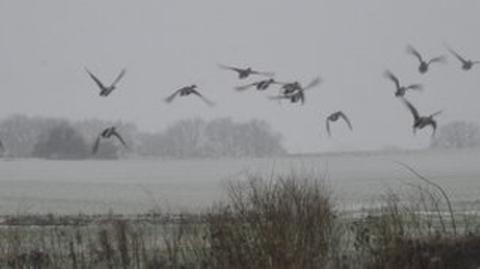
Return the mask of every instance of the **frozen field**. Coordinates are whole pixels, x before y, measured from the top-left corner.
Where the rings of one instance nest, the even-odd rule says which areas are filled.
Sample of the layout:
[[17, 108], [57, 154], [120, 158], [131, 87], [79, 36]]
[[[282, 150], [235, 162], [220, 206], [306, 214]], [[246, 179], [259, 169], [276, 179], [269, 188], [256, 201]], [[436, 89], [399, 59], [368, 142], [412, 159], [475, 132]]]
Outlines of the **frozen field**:
[[423, 174], [446, 188], [457, 205], [470, 206], [480, 198], [480, 153], [471, 151], [456, 151], [437, 153], [426, 152], [398, 154], [350, 155], [340, 155], [316, 157], [297, 157], [273, 159], [217, 160], [184, 161], [140, 160], [106, 161], [64, 161], [20, 160], [0, 161], [0, 214], [22, 213], [107, 213], [110, 209], [117, 213], [143, 213], [158, 206], [174, 210], [197, 209], [202, 208], [221, 198], [223, 182], [228, 179], [234, 179], [247, 172], [254, 173], [287, 173], [292, 170], [323, 175], [328, 171], [327, 183], [333, 191], [340, 206], [346, 208], [353, 208], [371, 204], [375, 198], [390, 188], [397, 189], [405, 184], [401, 182], [419, 182], [408, 172], [393, 162], [400, 161], [407, 163]]

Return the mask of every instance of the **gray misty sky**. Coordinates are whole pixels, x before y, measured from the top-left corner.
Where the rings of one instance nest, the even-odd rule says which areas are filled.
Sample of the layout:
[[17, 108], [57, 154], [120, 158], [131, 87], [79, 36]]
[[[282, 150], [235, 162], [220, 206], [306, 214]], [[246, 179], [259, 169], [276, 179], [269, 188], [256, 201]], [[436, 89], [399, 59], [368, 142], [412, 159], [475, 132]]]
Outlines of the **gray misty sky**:
[[[141, 130], [160, 131], [177, 120], [195, 117], [205, 118], [230, 117], [236, 120], [263, 119], [284, 135], [286, 147], [293, 152], [307, 152], [333, 150], [377, 149], [388, 145], [419, 147], [428, 144], [430, 131], [423, 131], [413, 138], [411, 130], [412, 117], [399, 101], [393, 97], [393, 84], [382, 77], [384, 70], [389, 68], [406, 83], [423, 82], [427, 89], [422, 93], [410, 93], [409, 98], [424, 115], [444, 108], [439, 124], [458, 119], [480, 121], [480, 68], [467, 72], [461, 71], [457, 60], [449, 56], [449, 64], [433, 66], [431, 72], [424, 76], [416, 73], [417, 61], [404, 52], [409, 42], [428, 57], [447, 53], [443, 44], [448, 43], [469, 58], [480, 59], [480, 36], [478, 36], [480, 0], [401, 0], [350, 0], [311, 1], [255, 0], [234, 1], [218, 0], [188, 1], [146, 0], [142, 1], [110, 0], [0, 0], [0, 118], [14, 113], [82, 119], [95, 118], [136, 122]], [[249, 81], [238, 81], [233, 73], [218, 69], [217, 63], [251, 67], [274, 72], [281, 81], [298, 80], [306, 83], [319, 74], [325, 81], [321, 86], [308, 92], [306, 106], [279, 104], [266, 98], [270, 94], [255, 91], [238, 93], [232, 87]], [[195, 98], [180, 99], [167, 106], [162, 100], [175, 89], [196, 82], [204, 94], [218, 104], [212, 109]], [[106, 82], [113, 80], [122, 67], [127, 67], [127, 74], [117, 90], [108, 98], [100, 98], [96, 87], [83, 70], [85, 65]], [[327, 139], [324, 117], [339, 109], [345, 110], [354, 124], [354, 133], [350, 133], [342, 124], [333, 126], [334, 139]]]

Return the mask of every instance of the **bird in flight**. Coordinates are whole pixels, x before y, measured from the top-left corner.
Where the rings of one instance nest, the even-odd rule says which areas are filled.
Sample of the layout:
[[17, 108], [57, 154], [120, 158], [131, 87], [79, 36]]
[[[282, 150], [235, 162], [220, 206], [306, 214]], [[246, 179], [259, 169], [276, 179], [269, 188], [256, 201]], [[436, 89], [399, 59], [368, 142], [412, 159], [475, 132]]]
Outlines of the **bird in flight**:
[[215, 105], [215, 103], [206, 98], [195, 89], [197, 89], [197, 85], [193, 84], [194, 85], [186, 86], [177, 90], [171, 95], [169, 97], [165, 98], [165, 102], [170, 103], [174, 100], [176, 96], [187, 96], [191, 94], [193, 94], [197, 96], [203, 100], [207, 105], [211, 106]]
[[353, 130], [352, 125], [349, 119], [345, 114], [345, 113], [341, 111], [337, 111], [329, 115], [326, 120], [326, 129], [329, 136], [331, 136], [330, 123], [331, 122], [335, 122], [339, 120], [340, 118], [344, 120], [348, 126], [350, 130]]
[[92, 153], [95, 154], [99, 151], [98, 150], [100, 144], [100, 140], [103, 139], [109, 139], [113, 136], [117, 138], [122, 144], [125, 148], [128, 148], [127, 144], [118, 132], [115, 126], [113, 126], [103, 130], [98, 136], [94, 144], [93, 148]]
[[432, 114], [428, 116], [420, 116], [417, 109], [407, 100], [404, 98], [402, 98], [404, 104], [405, 104], [412, 114], [414, 119], [413, 129], [413, 133], [415, 134], [417, 129], [422, 129], [427, 126], [431, 126], [433, 130], [432, 134], [432, 138], [434, 136], [437, 128], [437, 123], [434, 117], [442, 113], [442, 111], [439, 111]]
[[304, 90], [306, 90], [314, 87], [321, 83], [322, 79], [321, 81], [320, 77], [316, 77], [306, 86], [304, 87], [297, 81], [286, 83], [279, 83], [283, 85], [281, 89], [281, 94], [283, 95], [287, 95], [292, 94], [297, 91]]
[[305, 103], [305, 91], [310, 89], [320, 84], [321, 80], [318, 76], [312, 80], [308, 85], [304, 87], [297, 81], [289, 83], [279, 83], [283, 85], [282, 87], [279, 95], [270, 97], [270, 99], [275, 100], [279, 100], [286, 99], [290, 100], [291, 103], [295, 103], [300, 102], [303, 104]]
[[120, 73], [110, 86], [106, 86], [91, 72], [86, 68], [85, 69], [86, 71], [94, 82], [95, 82], [100, 89], [100, 91], [99, 95], [105, 97], [107, 97], [112, 91], [116, 89], [116, 86], [121, 79], [122, 79], [126, 72], [125, 68], [124, 70], [123, 68]]
[[264, 72], [256, 71], [249, 67], [245, 68], [239, 68], [230, 66], [222, 65], [220, 63], [219, 67], [223, 69], [230, 70], [234, 71], [238, 73], [238, 77], [239, 79], [243, 79], [247, 78], [251, 75], [260, 75], [270, 77], [274, 76], [274, 73], [270, 72]]
[[462, 69], [465, 71], [469, 71], [475, 64], [479, 64], [480, 62], [480, 61], [475, 61], [468, 59], [466, 59], [454, 50], [448, 47], [447, 48], [451, 54], [452, 54], [460, 61], [462, 65]]
[[386, 75], [384, 76], [395, 83], [396, 89], [395, 96], [398, 97], [403, 97], [407, 91], [408, 90], [419, 90], [417, 91], [423, 90], [423, 86], [420, 84], [412, 84], [407, 86], [403, 86], [401, 85], [399, 80], [391, 71], [387, 70], [384, 75]]
[[426, 74], [429, 69], [430, 64], [435, 63], [445, 63], [446, 61], [446, 57], [442, 55], [442, 56], [435, 57], [429, 60], [424, 60], [420, 53], [412, 46], [410, 45], [408, 46], [407, 47], [407, 53], [412, 55], [416, 57], [420, 63], [418, 69], [421, 74]]
[[318, 85], [321, 81], [322, 80], [318, 77], [314, 79], [308, 84], [308, 85], [304, 87], [297, 81], [289, 83], [279, 83], [283, 85], [281, 89], [280, 94], [277, 96], [271, 96], [270, 99], [275, 100], [279, 100], [286, 99], [290, 100], [291, 103], [294, 103], [301, 102], [302, 106], [305, 102], [305, 91], [310, 89]]
[[255, 87], [257, 90], [262, 91], [267, 89], [273, 84], [280, 84], [277, 82], [272, 78], [270, 78], [270, 79], [258, 81], [259, 82], [255, 82], [242, 86], [241, 86], [234, 88], [238, 91], [243, 91], [248, 89], [252, 87]]

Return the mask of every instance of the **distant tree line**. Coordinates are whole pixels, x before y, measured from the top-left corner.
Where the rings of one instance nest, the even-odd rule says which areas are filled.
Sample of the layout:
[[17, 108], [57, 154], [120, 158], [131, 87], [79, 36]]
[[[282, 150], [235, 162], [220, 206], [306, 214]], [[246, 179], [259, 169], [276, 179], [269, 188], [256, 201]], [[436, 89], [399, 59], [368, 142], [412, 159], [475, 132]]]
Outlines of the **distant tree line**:
[[[170, 158], [264, 157], [285, 154], [286, 152], [281, 142], [281, 136], [273, 131], [265, 121], [253, 120], [243, 123], [237, 123], [228, 118], [205, 121], [200, 119], [182, 120], [168, 127], [164, 132], [148, 133], [139, 131], [135, 125], [131, 123], [104, 121], [96, 119], [72, 122], [64, 119], [54, 118], [30, 117], [23, 115], [14, 115], [0, 121], [0, 139], [4, 143], [6, 150], [5, 154], [15, 157], [27, 158], [31, 157], [53, 159], [78, 159], [93, 158], [114, 159], [129, 155]], [[130, 151], [126, 151], [116, 140], [108, 140], [102, 141], [99, 151], [95, 155], [91, 154], [93, 144], [100, 131], [112, 125], [116, 125], [129, 146]]]
[[468, 148], [475, 148], [480, 146], [480, 126], [476, 123], [461, 121], [454, 121], [440, 127], [435, 137], [432, 141], [431, 146], [433, 148], [455, 149]]
[[281, 136], [273, 132], [268, 124], [264, 121], [254, 120], [244, 123], [236, 123], [228, 118], [223, 118], [207, 122], [201, 119], [183, 120], [176, 123], [167, 128], [166, 132], [151, 134], [141, 134], [139, 153], [143, 155], [172, 157], [173, 158], [191, 158], [246, 157], [263, 157], [286, 154], [286, 152], [281, 143]]

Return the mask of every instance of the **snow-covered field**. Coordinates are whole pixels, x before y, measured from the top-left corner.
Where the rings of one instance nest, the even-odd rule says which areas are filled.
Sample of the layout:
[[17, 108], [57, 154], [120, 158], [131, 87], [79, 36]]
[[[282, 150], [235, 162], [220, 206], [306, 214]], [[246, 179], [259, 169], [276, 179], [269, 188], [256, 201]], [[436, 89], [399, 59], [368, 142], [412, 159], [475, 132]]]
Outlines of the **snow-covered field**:
[[282, 174], [292, 172], [310, 174], [314, 173], [321, 177], [326, 175], [326, 180], [340, 208], [349, 209], [372, 205], [374, 199], [389, 189], [398, 190], [407, 186], [406, 182], [419, 182], [412, 174], [394, 163], [400, 160], [414, 167], [417, 171], [443, 186], [449, 193], [456, 205], [468, 207], [480, 198], [480, 151], [449, 151], [447, 152], [423, 152], [376, 154], [344, 154], [324, 156], [307, 156], [269, 159], [169, 161], [161, 160], [82, 161], [13, 160], [0, 162], [0, 214], [53, 213], [106, 213], [110, 210], [117, 213], [143, 213], [158, 207], [175, 211], [184, 210], [200, 209], [210, 205], [222, 197], [225, 180], [241, 178], [243, 174]]

